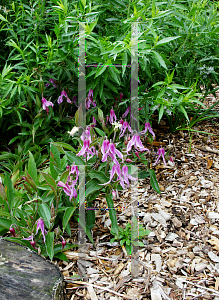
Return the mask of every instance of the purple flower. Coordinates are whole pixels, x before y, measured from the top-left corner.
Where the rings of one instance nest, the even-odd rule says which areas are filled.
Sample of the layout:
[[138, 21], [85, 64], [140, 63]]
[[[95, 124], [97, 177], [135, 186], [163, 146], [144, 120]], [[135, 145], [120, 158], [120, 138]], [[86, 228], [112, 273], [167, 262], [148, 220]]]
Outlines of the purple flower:
[[132, 132], [132, 130], [128, 122], [124, 122], [122, 123], [121, 132], [119, 138], [121, 138], [124, 134], [127, 128], [128, 128], [129, 132]]
[[127, 155], [128, 153], [131, 149], [133, 145], [135, 146], [136, 150], [143, 151], [149, 151], [149, 153], [150, 153], [149, 149], [145, 148], [144, 147], [140, 139], [140, 136], [135, 134], [135, 136], [134, 134], [132, 138], [128, 143], [127, 148], [126, 152], [127, 150]]
[[87, 126], [87, 129], [82, 133], [81, 138], [81, 140], [84, 142], [87, 138], [90, 142], [91, 144], [91, 137], [90, 130], [90, 126]]
[[27, 238], [23, 238], [23, 240], [27, 240], [32, 241], [30, 243], [33, 248], [35, 249], [36, 243], [34, 240], [34, 235], [33, 234]]
[[73, 96], [73, 102], [78, 108], [77, 103], [77, 96]]
[[91, 126], [93, 129], [95, 127], [97, 123], [95, 117], [92, 117], [93, 123], [92, 122]]
[[122, 116], [122, 118], [125, 118], [131, 110], [131, 106], [130, 105]]
[[137, 180], [137, 178], [135, 178], [128, 174], [128, 166], [124, 165], [122, 168], [122, 172], [121, 173], [124, 178], [125, 183], [129, 186], [129, 179], [132, 180]]
[[113, 109], [111, 109], [110, 112], [110, 116], [109, 121], [111, 124], [117, 121], [115, 120], [117, 119], [115, 113]]
[[81, 156], [79, 155], [83, 156], [86, 156], [87, 153], [91, 154], [92, 156], [96, 153], [93, 153], [89, 147], [90, 143], [90, 141], [91, 140], [88, 139], [84, 140], [84, 143], [81, 149], [78, 154], [75, 155], [77, 156]]
[[63, 97], [66, 97], [67, 98], [67, 102], [71, 104], [72, 102], [69, 98], [66, 92], [63, 90], [61, 93], [61, 94], [58, 99], [58, 101], [57, 101], [59, 105], [63, 102]]
[[153, 137], [154, 139], [155, 135], [153, 131], [149, 122], [147, 123], [145, 123], [145, 129], [141, 132], [139, 133], [142, 134], [146, 134], [147, 131], [149, 131]]
[[49, 111], [49, 108], [47, 107], [52, 106], [53, 108], [54, 104], [50, 101], [48, 101], [44, 98], [42, 98], [43, 111], [44, 110], [46, 110], [48, 115]]
[[72, 164], [71, 169], [69, 173], [69, 175], [67, 181], [68, 183], [71, 179], [70, 175], [72, 174], [76, 174], [76, 179], [73, 181], [72, 182], [73, 185], [77, 184], [78, 179], [79, 175], [79, 173], [78, 166], [74, 165], [73, 166]]
[[63, 189], [66, 195], [69, 196], [70, 196], [70, 202], [73, 197], [76, 198], [77, 196], [77, 192], [73, 184], [71, 185], [70, 186], [67, 182], [65, 185], [62, 181], [59, 181], [58, 184], [59, 187], [63, 187], [65, 189]]
[[156, 161], [153, 165], [154, 166], [157, 164], [160, 158], [160, 156], [162, 156], [164, 164], [166, 167], [165, 154], [165, 150], [163, 148], [159, 148], [157, 153], [158, 157]]
[[118, 178], [117, 181], [119, 178], [121, 186], [125, 189], [123, 180], [121, 176], [121, 171], [120, 166], [119, 164], [115, 164], [114, 166], [113, 164], [112, 170], [109, 171], [110, 175], [110, 179], [107, 183], [101, 184], [99, 185], [105, 185], [109, 184], [112, 180], [115, 174], [117, 174]]
[[50, 78], [49, 81], [49, 82], [53, 84], [53, 87], [57, 88], [56, 81], [54, 79]]
[[122, 159], [123, 162], [123, 157], [122, 153], [118, 150], [116, 148], [114, 144], [113, 143], [109, 143], [109, 141], [105, 140], [103, 143], [101, 150], [102, 154], [103, 154], [102, 161], [103, 162], [105, 162], [107, 159], [108, 154], [112, 159], [112, 160], [115, 164], [119, 164], [119, 163], [116, 158], [116, 155]]
[[88, 93], [88, 96], [87, 96], [85, 105], [86, 109], [90, 109], [90, 107], [91, 103], [94, 107], [96, 107], [96, 103], [94, 99], [93, 101], [93, 91], [91, 88]]
[[40, 218], [37, 223], [37, 225], [36, 234], [34, 235], [37, 235], [39, 230], [40, 229], [42, 233], [44, 242], [45, 244], [45, 234], [46, 232], [44, 222], [42, 218]]

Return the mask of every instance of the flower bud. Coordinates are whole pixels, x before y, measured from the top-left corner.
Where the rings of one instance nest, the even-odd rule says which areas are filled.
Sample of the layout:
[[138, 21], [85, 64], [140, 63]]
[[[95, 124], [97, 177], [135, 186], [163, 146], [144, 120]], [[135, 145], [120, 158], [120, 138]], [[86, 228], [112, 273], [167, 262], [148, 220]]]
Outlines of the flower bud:
[[136, 150], [135, 155], [140, 159], [139, 153], [138, 153]]
[[126, 141], [124, 141], [124, 144], [127, 145], [129, 143]]
[[9, 229], [10, 233], [14, 236], [13, 237], [17, 236], [15, 234], [15, 230], [12, 226], [12, 224]]
[[126, 162], [130, 163], [133, 162], [131, 159], [127, 158], [126, 161]]
[[117, 197], [116, 191], [114, 190], [112, 191], [113, 199], [114, 201]]
[[62, 250], [63, 250], [67, 243], [64, 239], [63, 237], [62, 244]]
[[34, 240], [30, 242], [31, 246], [35, 249], [36, 243]]
[[51, 218], [54, 218], [55, 214], [55, 211], [54, 204], [52, 203], [50, 211], [51, 215]]

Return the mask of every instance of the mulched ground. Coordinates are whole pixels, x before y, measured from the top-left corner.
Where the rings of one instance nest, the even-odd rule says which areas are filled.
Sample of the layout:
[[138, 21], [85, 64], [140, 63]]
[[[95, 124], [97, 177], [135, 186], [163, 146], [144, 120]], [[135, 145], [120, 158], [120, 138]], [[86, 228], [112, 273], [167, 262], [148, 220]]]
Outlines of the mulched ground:
[[[167, 167], [161, 162], [155, 169], [162, 194], [157, 193], [151, 188], [149, 178], [138, 181], [138, 188], [126, 190], [119, 193], [119, 199], [115, 201], [115, 207], [118, 208], [117, 214], [119, 225], [125, 227], [131, 216], [131, 203], [138, 197], [138, 207], [139, 223], [151, 230], [151, 234], [142, 240], [145, 246], [139, 248], [137, 260], [137, 274], [129, 272], [132, 261], [124, 248], [117, 243], [110, 244], [110, 222], [108, 210], [96, 210], [97, 221], [93, 233], [96, 249], [88, 241], [86, 257], [78, 262], [78, 251], [66, 251], [69, 262], [55, 261], [63, 273], [65, 280], [65, 293], [66, 299], [76, 300], [83, 299], [99, 300], [108, 299], [112, 300], [121, 299], [150, 299], [154, 300], [169, 299], [214, 299], [219, 300], [219, 169], [219, 129], [218, 118], [197, 124], [193, 129], [215, 134], [214, 136], [196, 132], [192, 134], [186, 131], [170, 134], [165, 123], [158, 127], [154, 126], [156, 137], [156, 141], [165, 143], [164, 149], [169, 149], [175, 164], [168, 163]], [[77, 239], [77, 224], [71, 223], [72, 237], [69, 241], [75, 243]], [[95, 199], [94, 207], [107, 207], [105, 198]], [[211, 94], [208, 99], [208, 103], [213, 104], [216, 100]], [[80, 279], [84, 271], [87, 279]]]

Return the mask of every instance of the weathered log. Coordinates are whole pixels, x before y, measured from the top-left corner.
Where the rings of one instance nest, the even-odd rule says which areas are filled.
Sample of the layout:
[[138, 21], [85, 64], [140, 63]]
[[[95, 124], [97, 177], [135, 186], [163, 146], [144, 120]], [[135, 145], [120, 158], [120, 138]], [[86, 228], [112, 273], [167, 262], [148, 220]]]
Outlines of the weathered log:
[[27, 248], [18, 244], [7, 241], [0, 238], [0, 300], [59, 300], [63, 299], [63, 286], [62, 288], [63, 277], [58, 267], [43, 258], [34, 252]]

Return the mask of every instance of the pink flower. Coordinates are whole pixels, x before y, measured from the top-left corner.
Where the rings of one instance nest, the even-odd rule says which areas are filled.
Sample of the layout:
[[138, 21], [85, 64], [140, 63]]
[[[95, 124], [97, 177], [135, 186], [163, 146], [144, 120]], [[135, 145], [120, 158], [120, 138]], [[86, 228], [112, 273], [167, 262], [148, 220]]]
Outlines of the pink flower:
[[131, 110], [131, 106], [130, 105], [122, 116], [122, 118], [125, 118]]
[[93, 123], [92, 122], [91, 126], [93, 129], [95, 127], [97, 123], [95, 117], [92, 117]]
[[65, 189], [63, 189], [66, 195], [71, 197], [70, 198], [70, 200], [69, 198], [70, 202], [73, 197], [76, 198], [77, 196], [77, 192], [73, 184], [71, 185], [70, 186], [67, 182], [65, 185], [62, 181], [59, 181], [58, 184], [59, 187], [63, 187]]
[[164, 164], [166, 167], [165, 154], [165, 150], [163, 148], [159, 148], [157, 153], [158, 157], [156, 161], [153, 165], [154, 166], [157, 164], [160, 158], [160, 156], [162, 156]]
[[86, 109], [90, 109], [90, 107], [91, 103], [94, 107], [96, 107], [96, 103], [94, 99], [93, 101], [93, 91], [94, 90], [90, 89], [88, 95], [86, 99], [86, 103], [85, 104]]
[[85, 139], [84, 142], [84, 143], [81, 149], [78, 154], [75, 155], [77, 156], [81, 156], [79, 155], [84, 156], [86, 156], [86, 154], [91, 154], [93, 156], [95, 153], [92, 152], [90, 148], [89, 150], [90, 141], [89, 139]]
[[76, 185], [78, 180], [79, 174], [78, 166], [76, 165], [72, 165], [71, 168], [70, 173], [69, 171], [69, 175], [67, 180], [69, 182], [71, 180], [71, 176], [70, 175], [72, 174], [76, 174], [76, 179], [73, 181], [72, 182], [73, 185]]
[[46, 110], [48, 115], [49, 111], [49, 108], [47, 107], [52, 106], [53, 108], [54, 104], [50, 101], [48, 101], [44, 98], [42, 98], [43, 111], [44, 110]]
[[132, 130], [128, 122], [124, 122], [122, 123], [121, 132], [119, 138], [121, 138], [124, 134], [127, 128], [128, 128], [129, 132], [132, 132]]
[[23, 238], [23, 240], [27, 240], [32, 241], [30, 243], [33, 248], [35, 249], [36, 243], [34, 240], [34, 235], [33, 234], [27, 238]]
[[57, 88], [56, 81], [57, 80], [55, 80], [51, 78], [50, 77], [49, 82], [53, 84], [54, 85], [52, 86]]
[[143, 151], [149, 151], [149, 153], [150, 153], [149, 149], [145, 148], [144, 147], [140, 139], [140, 136], [135, 134], [135, 136], [134, 134], [132, 138], [128, 143], [127, 148], [126, 152], [127, 150], [127, 155], [128, 153], [131, 149], [133, 145], [135, 146], [136, 150]]
[[110, 116], [109, 120], [111, 124], [117, 121], [115, 120], [117, 119], [115, 113], [113, 109], [111, 109], [110, 112]]
[[149, 122], [147, 123], [145, 123], [145, 129], [141, 132], [139, 133], [142, 134], [146, 134], [147, 131], [149, 131], [153, 137], [154, 139], [155, 135], [153, 131]]
[[38, 230], [40, 229], [42, 233], [44, 242], [45, 244], [45, 232], [46, 234], [44, 222], [42, 218], [40, 218], [37, 223], [36, 235], [35, 233], [36, 236], [38, 234]]
[[120, 151], [116, 149], [115, 145], [113, 143], [109, 143], [109, 141], [105, 140], [103, 143], [103, 144], [101, 149], [102, 155], [103, 153], [102, 162], [105, 162], [107, 160], [107, 156], [109, 156], [113, 159], [112, 160], [115, 164], [119, 164], [119, 163], [116, 158], [116, 155], [123, 160], [123, 156], [121, 152]]
[[80, 137], [83, 142], [87, 139], [90, 141], [91, 144], [91, 137], [90, 130], [90, 126], [87, 126], [87, 129], [85, 130], [84, 131], [81, 136], [82, 137]]
[[66, 92], [63, 90], [61, 93], [61, 94], [58, 99], [58, 101], [57, 101], [59, 105], [63, 102], [63, 97], [66, 97], [67, 98], [67, 102], [71, 104], [72, 104], [72, 102], [69, 98]]
[[137, 157], [138, 158], [140, 159], [139, 153], [136, 151], [135, 154]]
[[113, 164], [112, 170], [109, 171], [110, 175], [110, 179], [107, 183], [101, 184], [99, 185], [105, 185], [109, 184], [112, 180], [115, 174], [117, 174], [118, 177], [117, 181], [119, 178], [121, 186], [124, 188], [125, 188], [124, 185], [123, 178], [122, 180], [120, 166], [119, 164], [115, 164], [114, 166]]
[[124, 165], [122, 168], [122, 170], [121, 174], [124, 178], [125, 183], [128, 185], [129, 188], [129, 179], [132, 180], [136, 180], [139, 178], [135, 178], [128, 174], [128, 166]]

